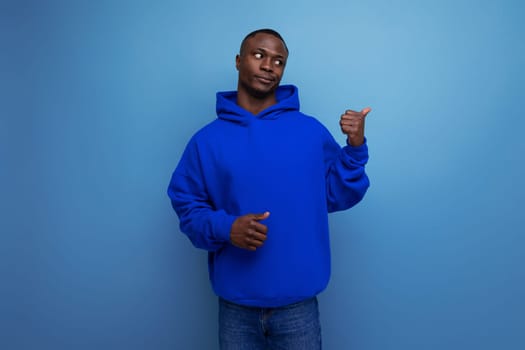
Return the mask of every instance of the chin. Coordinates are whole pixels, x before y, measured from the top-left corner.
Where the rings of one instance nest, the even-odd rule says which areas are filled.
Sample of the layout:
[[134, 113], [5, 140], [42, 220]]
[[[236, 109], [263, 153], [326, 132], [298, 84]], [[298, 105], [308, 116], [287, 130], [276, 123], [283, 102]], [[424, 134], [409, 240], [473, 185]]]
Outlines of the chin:
[[250, 93], [254, 96], [258, 98], [265, 98], [274, 94], [277, 87], [278, 86], [271, 86], [273, 87], [263, 88], [253, 87], [249, 89]]

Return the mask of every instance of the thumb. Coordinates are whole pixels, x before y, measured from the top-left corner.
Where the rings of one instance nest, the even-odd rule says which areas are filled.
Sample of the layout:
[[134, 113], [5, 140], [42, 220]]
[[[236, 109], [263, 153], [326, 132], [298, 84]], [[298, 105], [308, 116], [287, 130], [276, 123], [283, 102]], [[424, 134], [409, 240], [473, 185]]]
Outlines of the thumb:
[[266, 219], [269, 217], [270, 213], [271, 212], [267, 211], [261, 214], [254, 214], [254, 219], [258, 221]]
[[370, 107], [367, 107], [365, 108], [360, 112], [366, 117], [368, 113], [372, 110]]

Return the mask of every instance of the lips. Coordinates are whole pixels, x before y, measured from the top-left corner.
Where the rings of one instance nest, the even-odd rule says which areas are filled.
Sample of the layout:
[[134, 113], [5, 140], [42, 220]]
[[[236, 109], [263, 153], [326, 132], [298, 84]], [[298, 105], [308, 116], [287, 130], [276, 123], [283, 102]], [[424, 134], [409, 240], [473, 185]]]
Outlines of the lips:
[[270, 84], [274, 82], [276, 80], [273, 77], [269, 76], [267, 76], [255, 75], [255, 78], [259, 81], [265, 84]]

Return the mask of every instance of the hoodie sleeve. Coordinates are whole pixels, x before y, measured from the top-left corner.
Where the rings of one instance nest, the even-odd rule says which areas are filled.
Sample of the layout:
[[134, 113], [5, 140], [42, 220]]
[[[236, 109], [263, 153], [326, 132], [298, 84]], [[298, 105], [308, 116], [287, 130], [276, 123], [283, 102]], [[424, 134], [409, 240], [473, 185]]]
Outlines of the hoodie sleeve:
[[188, 145], [177, 167], [173, 173], [169, 184], [167, 193], [171, 200], [172, 207], [176, 212], [179, 218], [181, 231], [187, 235], [195, 247], [211, 251], [215, 251], [219, 249], [230, 240], [230, 233], [231, 227], [236, 217], [229, 215], [224, 211], [215, 209], [207, 191], [202, 171], [201, 162], [196, 142], [192, 139]]
[[369, 186], [369, 179], [365, 172], [365, 165], [368, 160], [368, 149], [366, 141], [361, 146], [355, 147], [348, 145], [341, 148], [330, 134], [330, 140], [325, 146], [326, 186], [328, 212], [333, 212], [348, 209], [360, 202], [364, 196]]

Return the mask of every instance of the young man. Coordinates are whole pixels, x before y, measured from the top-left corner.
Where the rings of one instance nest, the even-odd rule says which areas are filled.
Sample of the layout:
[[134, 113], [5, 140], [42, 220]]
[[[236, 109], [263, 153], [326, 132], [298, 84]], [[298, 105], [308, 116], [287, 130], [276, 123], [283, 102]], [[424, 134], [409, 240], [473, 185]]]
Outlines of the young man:
[[330, 256], [327, 213], [351, 208], [362, 199], [369, 185], [365, 170], [368, 154], [363, 124], [370, 107], [359, 112], [348, 110], [340, 118], [341, 131], [347, 135], [347, 145], [340, 147], [326, 128], [315, 119], [300, 112], [297, 87], [290, 85], [280, 85], [288, 56], [288, 49], [280, 34], [270, 29], [262, 29], [248, 34], [241, 44], [240, 52], [236, 57], [236, 67], [239, 73], [237, 91], [217, 92], [217, 118], [195, 134], [189, 142], [169, 184], [168, 194], [180, 220], [180, 227], [196, 247], [207, 250], [211, 284], [219, 299], [219, 340], [221, 349], [321, 349], [321, 336], [316, 295], [326, 288], [330, 274]]

